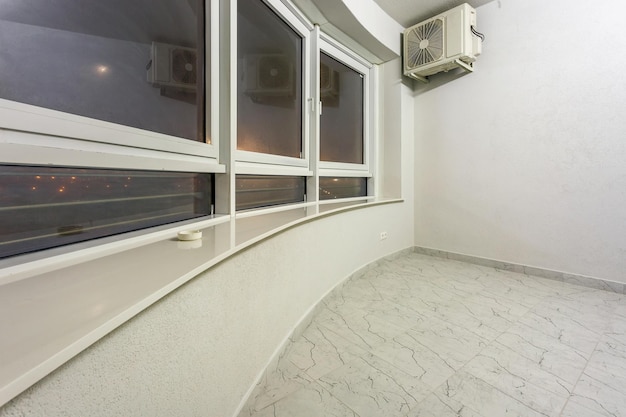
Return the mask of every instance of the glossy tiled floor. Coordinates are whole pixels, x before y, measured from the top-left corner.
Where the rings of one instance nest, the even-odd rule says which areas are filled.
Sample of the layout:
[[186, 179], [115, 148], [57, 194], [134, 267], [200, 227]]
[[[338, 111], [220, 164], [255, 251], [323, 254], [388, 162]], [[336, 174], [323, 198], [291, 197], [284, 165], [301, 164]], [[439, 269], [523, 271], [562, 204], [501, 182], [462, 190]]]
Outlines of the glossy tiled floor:
[[581, 417], [626, 416], [626, 299], [623, 295], [424, 255], [409, 254], [392, 261], [385, 261], [362, 276], [347, 283], [337, 295], [326, 302], [326, 306], [280, 360], [277, 372], [269, 375], [253, 394], [240, 417], [316, 417], [339, 416], [382, 417], [415, 417], [462, 416], [466, 417], [541, 416]]

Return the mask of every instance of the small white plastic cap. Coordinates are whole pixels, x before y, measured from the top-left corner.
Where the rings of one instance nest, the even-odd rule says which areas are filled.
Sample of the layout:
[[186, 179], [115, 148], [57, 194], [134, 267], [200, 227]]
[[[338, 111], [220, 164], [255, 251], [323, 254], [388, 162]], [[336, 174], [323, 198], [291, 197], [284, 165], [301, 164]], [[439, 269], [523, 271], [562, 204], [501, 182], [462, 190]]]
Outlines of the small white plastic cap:
[[180, 241], [190, 241], [197, 240], [202, 238], [202, 231], [198, 230], [191, 230], [187, 231], [182, 231], [178, 232], [177, 236]]

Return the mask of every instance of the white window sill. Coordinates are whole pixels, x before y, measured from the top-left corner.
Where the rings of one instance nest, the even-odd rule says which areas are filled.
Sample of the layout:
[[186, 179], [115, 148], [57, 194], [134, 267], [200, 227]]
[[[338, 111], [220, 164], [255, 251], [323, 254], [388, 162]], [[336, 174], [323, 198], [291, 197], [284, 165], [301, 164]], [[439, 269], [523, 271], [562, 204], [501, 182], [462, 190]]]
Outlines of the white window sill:
[[335, 213], [383, 204], [401, 202], [401, 199], [376, 200], [361, 200], [329, 202], [277, 211], [269, 210], [255, 216], [248, 215], [234, 219], [215, 219], [211, 222], [187, 225], [187, 230], [202, 227], [203, 237], [199, 241], [182, 242], [175, 238], [179, 227], [160, 232], [156, 241], [130, 243], [122, 241], [117, 244], [125, 249], [118, 251], [107, 249], [97, 257], [91, 250], [83, 261], [75, 259], [61, 267], [55, 267], [50, 261], [35, 275], [21, 271], [17, 275], [5, 277], [0, 289], [0, 369], [0, 407], [114, 329], [166, 295], [209, 268], [249, 246], [298, 224]]

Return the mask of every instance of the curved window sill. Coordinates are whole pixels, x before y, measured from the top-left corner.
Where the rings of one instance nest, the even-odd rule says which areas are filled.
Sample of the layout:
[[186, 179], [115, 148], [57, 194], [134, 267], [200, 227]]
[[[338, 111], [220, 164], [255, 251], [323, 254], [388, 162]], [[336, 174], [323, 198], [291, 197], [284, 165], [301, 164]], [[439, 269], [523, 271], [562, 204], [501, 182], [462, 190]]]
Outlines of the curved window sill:
[[[5, 335], [0, 340], [0, 407], [126, 321], [202, 272], [248, 247], [296, 225], [336, 213], [384, 204], [402, 202], [402, 199], [372, 200], [361, 200], [329, 202], [263, 211], [256, 215], [218, 218], [158, 232], [149, 239], [128, 240], [108, 244], [109, 248], [96, 255], [97, 248], [88, 249], [83, 260], [71, 259], [61, 267], [45, 261], [35, 275], [22, 271], [17, 275], [0, 270], [0, 301], [0, 334]], [[176, 240], [176, 233], [182, 229], [199, 229], [204, 233], [201, 240], [184, 242]]]

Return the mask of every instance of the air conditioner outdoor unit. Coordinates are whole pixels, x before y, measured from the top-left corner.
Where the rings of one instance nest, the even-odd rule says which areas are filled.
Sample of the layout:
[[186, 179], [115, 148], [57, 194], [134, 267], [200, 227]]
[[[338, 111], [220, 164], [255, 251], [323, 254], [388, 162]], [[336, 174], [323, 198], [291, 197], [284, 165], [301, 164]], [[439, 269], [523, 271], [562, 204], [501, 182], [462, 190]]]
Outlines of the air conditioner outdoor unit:
[[339, 72], [331, 69], [327, 64], [321, 63], [320, 66], [320, 94], [321, 98], [333, 98], [339, 96]]
[[284, 55], [280, 54], [249, 54], [244, 56], [243, 68], [244, 72], [243, 80], [245, 93], [253, 97], [268, 96], [292, 96], [294, 92], [293, 69], [293, 65], [289, 59]]
[[196, 54], [196, 49], [155, 42], [153, 42], [151, 49], [151, 64], [148, 68], [147, 73], [147, 79], [154, 87], [172, 87], [183, 90], [195, 90], [198, 74]]
[[475, 31], [476, 21], [476, 10], [465, 3], [457, 7], [410, 27], [404, 31], [404, 74], [421, 81], [428, 81], [425, 77], [441, 72], [460, 67], [472, 72], [475, 59], [481, 53], [483, 35]]

